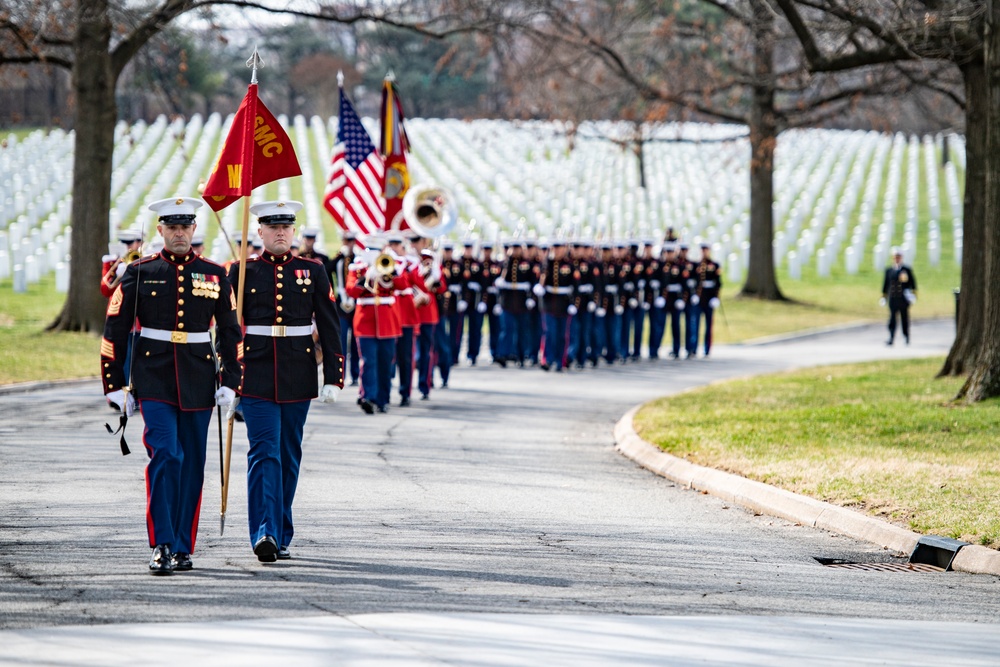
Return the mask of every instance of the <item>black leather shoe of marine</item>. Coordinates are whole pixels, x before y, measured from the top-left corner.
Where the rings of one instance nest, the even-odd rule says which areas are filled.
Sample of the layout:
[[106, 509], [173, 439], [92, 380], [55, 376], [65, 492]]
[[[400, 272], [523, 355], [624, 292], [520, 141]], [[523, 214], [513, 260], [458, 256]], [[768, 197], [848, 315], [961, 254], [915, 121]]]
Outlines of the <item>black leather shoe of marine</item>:
[[410, 399], [407, 395], [406, 397], [402, 397], [399, 404], [400, 407], [405, 407], [410, 406]]
[[375, 404], [367, 399], [360, 399], [359, 404], [361, 408], [365, 413], [370, 415], [375, 413]]
[[291, 559], [291, 555], [287, 546], [283, 546], [278, 549], [277, 555], [277, 560], [287, 560]]
[[150, 574], [155, 575], [173, 575], [174, 567], [172, 563], [171, 554], [169, 546], [165, 544], [161, 544], [156, 546], [153, 550], [149, 563]]
[[193, 569], [193, 563], [189, 553], [173, 553], [171, 557], [171, 561], [174, 571], [189, 571]]
[[265, 535], [258, 540], [254, 546], [254, 552], [260, 562], [272, 563], [276, 561], [279, 549], [275, 539], [269, 535]]

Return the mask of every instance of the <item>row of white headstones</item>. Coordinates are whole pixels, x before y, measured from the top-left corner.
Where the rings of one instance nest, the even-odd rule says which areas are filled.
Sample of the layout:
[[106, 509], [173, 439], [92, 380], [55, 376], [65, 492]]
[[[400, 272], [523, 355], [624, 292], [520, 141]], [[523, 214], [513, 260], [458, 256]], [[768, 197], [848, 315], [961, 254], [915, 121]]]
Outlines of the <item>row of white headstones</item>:
[[[413, 119], [407, 122], [412, 148], [409, 160], [412, 182], [432, 182], [453, 190], [461, 215], [454, 237], [501, 241], [514, 237], [636, 241], [659, 246], [668, 227], [694, 247], [705, 240], [725, 263], [729, 280], [740, 280], [749, 258], [749, 147], [740, 127], [696, 124], [664, 124], [643, 135], [645, 188], [641, 187], [632, 126], [608, 122], [583, 124], [574, 129], [574, 149], [568, 151], [567, 126], [560, 123]], [[829, 276], [837, 261], [851, 274], [857, 273], [867, 252], [875, 270], [885, 266], [892, 244], [899, 245], [910, 263], [924, 250], [931, 265], [940, 263], [943, 244], [938, 162], [943, 138], [825, 130], [792, 130], [780, 135], [774, 173], [775, 259], [795, 280], [812, 264], [819, 276]], [[11, 277], [18, 292], [55, 270], [57, 289], [68, 285], [69, 220], [72, 161], [72, 133], [35, 131], [19, 143], [10, 138], [0, 154], [0, 281]], [[155, 220], [146, 203], [172, 196], [197, 196], [232, 120], [215, 115], [116, 126], [109, 231], [112, 240], [121, 226], [139, 229], [155, 244]], [[297, 180], [305, 226], [323, 229], [322, 187], [330, 168], [328, 160], [336, 134], [336, 119], [294, 117], [291, 123], [283, 116], [278, 119], [291, 133], [303, 172], [301, 179], [285, 179], [254, 192], [251, 200], [288, 199]], [[966, 157], [961, 137], [950, 135], [951, 159], [943, 169], [954, 260], [960, 262], [962, 243], [962, 198], [957, 177]], [[240, 231], [239, 206], [229, 206], [217, 217], [205, 206], [197, 216], [201, 229], [219, 229], [206, 241], [207, 253], [219, 262], [231, 257], [230, 242]], [[921, 194], [927, 211], [926, 246], [918, 249]], [[896, 222], [904, 176], [902, 234], [897, 234]], [[374, 137], [377, 121], [364, 119]]]

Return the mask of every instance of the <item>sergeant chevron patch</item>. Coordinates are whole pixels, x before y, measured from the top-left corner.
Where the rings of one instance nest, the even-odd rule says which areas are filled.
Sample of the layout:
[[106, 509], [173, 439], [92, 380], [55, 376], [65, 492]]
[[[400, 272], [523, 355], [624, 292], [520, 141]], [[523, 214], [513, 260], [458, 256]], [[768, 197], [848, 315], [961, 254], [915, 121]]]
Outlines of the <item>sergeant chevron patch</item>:
[[106, 338], [102, 338], [100, 352], [102, 357], [114, 360], [114, 347], [112, 343]]
[[107, 313], [108, 316], [118, 316], [123, 299], [122, 287], [119, 285], [113, 294], [109, 302]]

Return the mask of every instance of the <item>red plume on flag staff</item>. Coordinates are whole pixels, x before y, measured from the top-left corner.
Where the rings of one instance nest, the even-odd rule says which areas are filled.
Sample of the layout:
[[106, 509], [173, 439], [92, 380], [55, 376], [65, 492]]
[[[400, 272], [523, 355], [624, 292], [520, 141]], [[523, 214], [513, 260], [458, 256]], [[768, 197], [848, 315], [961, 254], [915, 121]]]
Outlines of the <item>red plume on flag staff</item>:
[[203, 194], [204, 199], [213, 210], [220, 211], [241, 197], [250, 195], [253, 189], [279, 179], [301, 175], [301, 171], [292, 142], [280, 124], [258, 97], [256, 83], [251, 83], [246, 94], [237, 111], [219, 157], [207, 182]]

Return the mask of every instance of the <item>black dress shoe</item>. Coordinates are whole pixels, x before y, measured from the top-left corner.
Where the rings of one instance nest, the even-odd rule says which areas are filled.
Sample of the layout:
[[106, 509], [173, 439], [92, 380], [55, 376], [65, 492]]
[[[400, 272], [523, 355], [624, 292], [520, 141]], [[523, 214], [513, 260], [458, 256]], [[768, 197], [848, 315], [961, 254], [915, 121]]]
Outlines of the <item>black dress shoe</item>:
[[277, 560], [287, 560], [291, 559], [291, 555], [287, 546], [283, 546], [278, 549], [277, 555]]
[[541, 363], [543, 364], [540, 364], [540, 368], [544, 371], [548, 372], [550, 369], [549, 365], [545, 363]]
[[421, 400], [429, 400], [429, 393], [422, 393], [421, 398]]
[[406, 407], [410, 405], [410, 398], [407, 396], [401, 398], [399, 405], [401, 407]]
[[367, 414], [372, 415], [375, 411], [375, 407], [374, 403], [366, 399], [359, 399], [359, 404], [362, 410]]
[[376, 410], [377, 410], [378, 413], [388, 413], [388, 406], [383, 405], [381, 406], [377, 406]]
[[155, 575], [172, 575], [174, 570], [169, 546], [165, 544], [161, 544], [156, 546], [153, 550], [149, 563], [150, 574]]
[[193, 563], [189, 553], [173, 553], [171, 557], [171, 563], [175, 571], [189, 571], [193, 569]]
[[265, 535], [258, 540], [254, 546], [254, 552], [260, 562], [272, 563], [276, 561], [279, 549], [275, 539], [269, 535]]

